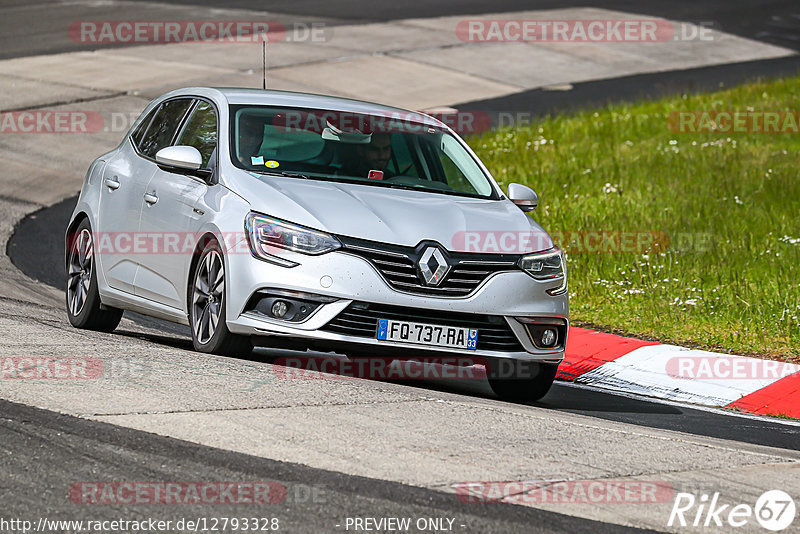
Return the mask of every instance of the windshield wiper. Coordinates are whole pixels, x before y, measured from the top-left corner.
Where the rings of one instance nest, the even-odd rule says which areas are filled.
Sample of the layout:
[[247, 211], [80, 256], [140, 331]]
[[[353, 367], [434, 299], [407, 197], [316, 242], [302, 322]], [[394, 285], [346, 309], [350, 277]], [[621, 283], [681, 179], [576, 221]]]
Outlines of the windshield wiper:
[[308, 175], [297, 172], [289, 171], [269, 171], [253, 170], [252, 172], [269, 175], [275, 175], [287, 177], [301, 178], [306, 179], [312, 179]]
[[383, 183], [379, 186], [385, 187], [405, 190], [422, 191], [433, 191], [421, 185], [396, 184], [389, 183]]
[[283, 171], [251, 170], [251, 172], [267, 175], [280, 176], [335, 183], [348, 183], [358, 185], [373, 185], [382, 187], [421, 192], [425, 192], [467, 197], [468, 198], [484, 198], [477, 195], [473, 195], [460, 192], [429, 188], [421, 184], [413, 185], [371, 180], [359, 179], [348, 177], [343, 177], [327, 176], [329, 177], [307, 175], [302, 173], [290, 171]]

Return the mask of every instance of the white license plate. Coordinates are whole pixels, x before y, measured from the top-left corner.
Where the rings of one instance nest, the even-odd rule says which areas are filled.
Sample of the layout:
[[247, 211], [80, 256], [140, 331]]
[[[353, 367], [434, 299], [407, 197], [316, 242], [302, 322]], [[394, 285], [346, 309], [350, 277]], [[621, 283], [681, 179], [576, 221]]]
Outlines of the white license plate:
[[474, 350], [477, 348], [478, 330], [464, 327], [443, 326], [384, 319], [378, 319], [377, 339], [391, 341]]

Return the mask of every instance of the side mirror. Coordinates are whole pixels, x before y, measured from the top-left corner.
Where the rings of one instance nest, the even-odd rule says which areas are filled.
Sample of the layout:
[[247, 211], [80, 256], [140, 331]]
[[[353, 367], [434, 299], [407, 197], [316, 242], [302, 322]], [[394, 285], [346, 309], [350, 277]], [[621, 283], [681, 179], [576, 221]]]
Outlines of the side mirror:
[[158, 164], [179, 169], [194, 171], [198, 170], [202, 165], [202, 157], [199, 151], [195, 147], [178, 145], [180, 146], [171, 146], [163, 148], [156, 153], [155, 159]]
[[538, 194], [532, 189], [519, 183], [512, 183], [508, 186], [507, 193], [508, 198], [524, 212], [529, 212], [535, 210], [538, 204]]

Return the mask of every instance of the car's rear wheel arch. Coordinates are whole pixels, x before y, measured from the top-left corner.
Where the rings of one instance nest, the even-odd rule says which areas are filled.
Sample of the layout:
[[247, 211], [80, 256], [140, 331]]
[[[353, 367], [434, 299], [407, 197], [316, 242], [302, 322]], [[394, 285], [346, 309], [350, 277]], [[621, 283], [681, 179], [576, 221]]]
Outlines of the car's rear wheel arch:
[[67, 229], [65, 237], [64, 258], [64, 269], [68, 267], [70, 248], [73, 239], [76, 234], [77, 229], [84, 220], [89, 220], [87, 212], [81, 211], [72, 220]]

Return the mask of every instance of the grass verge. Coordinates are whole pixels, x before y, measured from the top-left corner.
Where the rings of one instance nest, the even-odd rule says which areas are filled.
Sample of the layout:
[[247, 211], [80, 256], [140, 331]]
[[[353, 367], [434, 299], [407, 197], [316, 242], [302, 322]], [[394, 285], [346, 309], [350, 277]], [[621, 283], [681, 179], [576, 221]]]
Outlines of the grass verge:
[[669, 113], [684, 111], [800, 111], [800, 76], [743, 85], [719, 92], [616, 105], [574, 114], [545, 117], [529, 126], [501, 129], [468, 140], [500, 183], [519, 182], [533, 187], [540, 194], [540, 206], [533, 215], [568, 253], [572, 324], [592, 325], [610, 331], [658, 339], [664, 342], [800, 362], [800, 133], [675, 133], [668, 126]]

